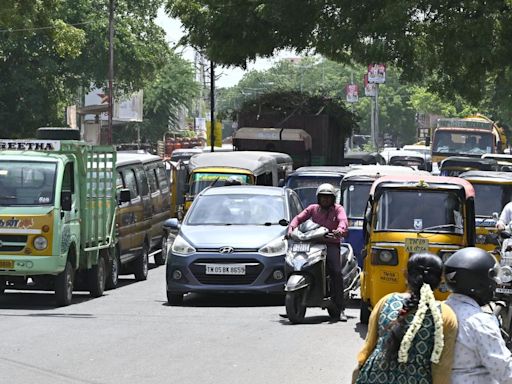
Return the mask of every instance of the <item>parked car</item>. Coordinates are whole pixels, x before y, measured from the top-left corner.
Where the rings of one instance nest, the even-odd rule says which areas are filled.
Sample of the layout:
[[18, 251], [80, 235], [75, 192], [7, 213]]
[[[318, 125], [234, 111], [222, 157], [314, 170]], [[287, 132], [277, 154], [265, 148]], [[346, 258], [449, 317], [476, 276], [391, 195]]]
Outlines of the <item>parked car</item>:
[[119, 273], [134, 273], [136, 280], [146, 280], [148, 272], [148, 260], [150, 256], [154, 256], [155, 264], [160, 265], [165, 263], [166, 252], [162, 252], [162, 248], [166, 249], [166, 238], [163, 228], [163, 224], [170, 216], [170, 187], [164, 164], [160, 157], [146, 153], [126, 152], [118, 152], [116, 164], [117, 177], [116, 186], [119, 192], [123, 191], [129, 193], [128, 201], [119, 203], [116, 219], [116, 225], [118, 233], [118, 240], [116, 256], [112, 262], [110, 273], [107, 277], [107, 286], [114, 289], [117, 285]]
[[191, 292], [237, 292], [282, 293], [285, 281], [284, 270], [284, 259], [287, 247], [284, 237], [290, 220], [303, 209], [297, 194], [289, 188], [244, 185], [208, 188], [199, 193], [181, 224], [175, 219], [169, 219], [164, 226], [174, 240], [169, 247], [166, 273], [168, 302], [172, 305], [180, 305], [185, 294]]

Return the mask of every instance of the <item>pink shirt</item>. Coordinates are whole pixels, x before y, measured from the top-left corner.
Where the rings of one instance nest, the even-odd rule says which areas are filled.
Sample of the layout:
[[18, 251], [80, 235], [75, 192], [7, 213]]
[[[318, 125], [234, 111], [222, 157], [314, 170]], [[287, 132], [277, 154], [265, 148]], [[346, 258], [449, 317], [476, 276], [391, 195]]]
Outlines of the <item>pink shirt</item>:
[[[337, 229], [344, 235], [348, 227], [348, 222], [344, 208], [340, 204], [335, 204], [327, 210], [321, 208], [319, 204], [311, 204], [295, 217], [289, 224], [288, 233], [292, 232], [296, 228], [305, 221], [309, 219], [318, 224], [325, 227], [331, 231]], [[335, 238], [333, 242], [340, 242]]]

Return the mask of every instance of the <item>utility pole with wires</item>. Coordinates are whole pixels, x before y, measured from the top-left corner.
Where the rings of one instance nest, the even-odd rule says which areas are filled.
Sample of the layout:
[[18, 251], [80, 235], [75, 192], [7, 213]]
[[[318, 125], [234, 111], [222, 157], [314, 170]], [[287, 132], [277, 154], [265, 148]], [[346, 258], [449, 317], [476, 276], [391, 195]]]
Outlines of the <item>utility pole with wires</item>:
[[109, 0], [109, 54], [108, 77], [108, 123], [106, 139], [106, 144], [112, 144], [112, 136], [113, 114], [113, 87], [114, 65], [114, 46], [113, 42], [114, 36], [114, 14], [115, 0]]

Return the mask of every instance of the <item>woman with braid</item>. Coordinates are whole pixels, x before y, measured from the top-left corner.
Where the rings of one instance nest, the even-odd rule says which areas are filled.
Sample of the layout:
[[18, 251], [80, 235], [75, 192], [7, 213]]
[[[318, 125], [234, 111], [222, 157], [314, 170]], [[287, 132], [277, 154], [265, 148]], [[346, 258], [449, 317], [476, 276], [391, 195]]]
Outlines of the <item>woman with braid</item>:
[[457, 321], [454, 312], [446, 305], [435, 300], [433, 292], [440, 284], [442, 273], [442, 261], [437, 255], [425, 253], [411, 255], [407, 265], [407, 275], [408, 291], [404, 293], [392, 293], [382, 298], [374, 307], [370, 317], [367, 337], [364, 345], [358, 356], [358, 367], [354, 373], [353, 383], [362, 384], [384, 384], [407, 383], [432, 384], [450, 383], [450, 375], [453, 359], [453, 353], [457, 332]]

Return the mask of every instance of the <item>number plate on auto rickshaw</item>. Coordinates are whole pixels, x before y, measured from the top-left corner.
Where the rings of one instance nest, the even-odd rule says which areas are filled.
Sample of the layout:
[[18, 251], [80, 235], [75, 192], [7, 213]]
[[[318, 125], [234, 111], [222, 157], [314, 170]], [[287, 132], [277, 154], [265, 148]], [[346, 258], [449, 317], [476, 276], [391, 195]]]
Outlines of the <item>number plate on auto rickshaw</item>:
[[428, 239], [418, 238], [406, 238], [405, 241], [405, 250], [410, 253], [412, 254], [414, 253], [427, 252], [429, 248], [429, 243]]
[[308, 252], [310, 248], [310, 244], [308, 243], [294, 243], [292, 246], [292, 252]]

